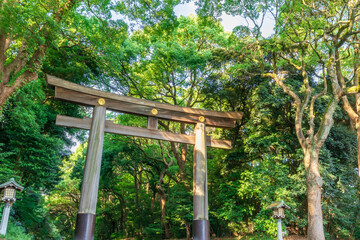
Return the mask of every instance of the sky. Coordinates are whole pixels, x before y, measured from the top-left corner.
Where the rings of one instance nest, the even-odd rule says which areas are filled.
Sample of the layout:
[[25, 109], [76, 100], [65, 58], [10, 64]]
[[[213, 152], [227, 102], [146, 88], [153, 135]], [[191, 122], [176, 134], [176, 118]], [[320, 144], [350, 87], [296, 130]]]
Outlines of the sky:
[[[242, 25], [250, 27], [253, 27], [253, 25], [247, 23], [245, 19], [239, 16], [233, 16], [225, 14], [224, 13], [221, 17], [222, 21], [221, 22], [223, 26], [225, 31], [230, 32], [237, 26]], [[176, 6], [175, 8], [175, 12], [178, 18], [180, 16], [184, 16], [186, 17], [190, 15], [191, 14], [196, 15], [196, 11], [195, 13], [196, 8], [195, 4], [192, 0], [192, 2], [181, 4]], [[273, 32], [274, 22], [274, 20], [268, 16], [267, 17], [266, 15], [264, 24], [261, 30], [263, 36], [266, 37], [270, 36]]]

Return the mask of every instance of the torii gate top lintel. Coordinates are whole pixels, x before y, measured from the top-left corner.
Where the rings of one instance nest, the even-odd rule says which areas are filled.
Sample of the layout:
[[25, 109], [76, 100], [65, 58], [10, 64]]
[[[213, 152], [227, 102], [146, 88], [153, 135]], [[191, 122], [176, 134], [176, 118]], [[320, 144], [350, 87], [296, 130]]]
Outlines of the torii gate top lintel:
[[98, 100], [102, 97], [105, 101], [104, 106], [108, 109], [121, 112], [144, 116], [155, 117], [162, 119], [195, 124], [203, 121], [207, 126], [225, 128], [233, 128], [235, 125], [235, 121], [241, 119], [243, 114], [239, 112], [225, 112], [206, 110], [179, 106], [131, 97], [97, 90], [79, 85], [50, 75], [46, 75], [47, 84], [50, 85], [55, 86], [55, 98], [83, 105], [94, 106], [99, 105]]

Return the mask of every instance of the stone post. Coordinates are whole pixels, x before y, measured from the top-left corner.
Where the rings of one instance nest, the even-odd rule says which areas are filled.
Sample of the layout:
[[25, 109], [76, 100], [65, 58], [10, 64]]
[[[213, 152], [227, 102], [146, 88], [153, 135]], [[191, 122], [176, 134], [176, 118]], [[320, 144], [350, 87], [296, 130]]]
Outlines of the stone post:
[[10, 202], [6, 202], [3, 210], [3, 213], [1, 221], [0, 230], [0, 235], [6, 235], [7, 228], [10, 212], [11, 205]]
[[283, 240], [282, 224], [282, 222], [281, 218], [278, 218], [277, 221], [277, 240]]

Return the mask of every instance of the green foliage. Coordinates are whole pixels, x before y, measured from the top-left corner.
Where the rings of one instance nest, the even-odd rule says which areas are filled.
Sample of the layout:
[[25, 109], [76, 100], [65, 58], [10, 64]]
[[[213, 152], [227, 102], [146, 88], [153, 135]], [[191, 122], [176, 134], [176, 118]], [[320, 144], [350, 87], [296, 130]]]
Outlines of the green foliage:
[[145, 25], [152, 25], [157, 23], [161, 21], [162, 22], [167, 24], [171, 24], [175, 17], [175, 14], [173, 8], [182, 1], [178, 0], [164, 0], [166, 1], [158, 0], [154, 0], [146, 2], [140, 1], [136, 1], [122, 0], [116, 2], [114, 8], [118, 14], [123, 14], [129, 18], [130, 20], [134, 21], [133, 24], [137, 24], [142, 23]]
[[6, 239], [9, 240], [33, 240], [34, 238], [31, 234], [27, 234], [25, 231], [24, 227], [17, 225], [11, 221], [9, 221], [6, 235]]
[[[65, 133], [63, 132], [63, 136], [59, 135], [59, 128], [54, 127], [55, 114], [46, 102], [46, 98], [45, 94], [42, 90], [42, 83], [38, 81], [21, 89], [19, 93], [11, 99], [3, 116], [1, 134], [1, 142], [6, 142], [4, 150], [13, 152], [7, 157], [11, 161], [6, 166], [21, 173], [22, 183], [27, 187], [31, 187], [35, 189], [41, 189], [44, 191], [51, 188], [59, 181], [58, 174], [61, 156], [67, 153], [58, 147], [64, 144], [60, 138], [51, 136], [56, 135], [64, 138]], [[53, 134], [47, 131], [48, 128]], [[38, 89], [37, 93], [34, 89]]]
[[[0, 129], [1, 161], [0, 182], [8, 181], [12, 176], [18, 182], [25, 187], [23, 192], [17, 194], [17, 200], [13, 206], [12, 216], [24, 228], [26, 232], [38, 239], [47, 239], [51, 238], [55, 239], [60, 237], [55, 227], [49, 217], [48, 209], [46, 208], [43, 196], [51, 191], [55, 185], [59, 183], [60, 177], [59, 171], [62, 157], [69, 153], [69, 145], [72, 143], [68, 136], [75, 131], [66, 132], [63, 128], [55, 127], [55, 121], [56, 113], [77, 113], [78, 109], [71, 106], [68, 107], [54, 103], [47, 98], [43, 79], [40, 79], [25, 86], [10, 98], [1, 116]], [[57, 106], [61, 106], [58, 111], [54, 110]]]
[[[119, 91], [125, 91], [132, 95], [186, 106], [186, 97], [190, 94], [204, 100], [196, 102], [193, 106], [204, 106], [211, 109], [244, 111], [244, 121], [233, 130], [227, 133], [216, 130], [210, 133], [217, 137], [233, 138], [236, 145], [230, 153], [222, 150], [208, 149], [210, 222], [214, 233], [220, 237], [235, 235], [255, 234], [254, 239], [261, 237], [270, 239], [276, 235], [276, 223], [267, 207], [272, 201], [283, 200], [292, 208], [287, 211], [284, 223], [290, 232], [302, 234], [306, 233], [307, 217], [305, 171], [301, 162], [303, 158], [296, 136], [293, 124], [295, 111], [291, 98], [286, 95], [271, 81], [260, 76], [258, 66], [248, 61], [234, 45], [235, 36], [223, 34], [215, 21], [204, 23], [202, 18], [180, 18], [174, 26], [167, 28], [160, 24], [135, 32], [130, 39], [123, 42], [125, 50], [118, 52], [120, 58], [126, 52], [131, 61], [122, 60], [118, 66], [127, 73], [126, 78], [122, 74], [114, 73], [120, 86]], [[177, 164], [165, 169], [162, 157], [169, 163], [173, 156], [164, 154], [169, 151], [170, 145], [164, 143], [160, 145], [155, 141], [146, 141], [106, 134], [104, 148], [99, 197], [97, 227], [96, 232], [99, 239], [134, 237], [150, 239], [159, 239], [164, 237], [165, 231], [161, 216], [159, 186], [166, 190], [166, 216], [165, 223], [170, 225], [171, 236], [180, 238], [184, 237], [192, 219], [192, 208], [191, 195], [178, 180], [180, 168]], [[346, 126], [337, 125], [322, 152], [324, 183], [324, 212], [331, 209], [330, 214], [325, 214], [326, 224], [329, 238], [348, 235], [354, 236], [358, 231], [356, 227], [357, 217], [351, 214], [346, 215], [351, 202], [356, 200], [356, 188], [349, 182], [354, 181], [355, 173], [351, 168], [354, 164], [354, 146], [348, 143], [352, 133], [348, 131]], [[81, 147], [70, 159], [69, 171], [63, 173], [63, 181], [49, 199], [50, 208], [54, 210], [63, 205], [74, 211], [66, 212], [58, 208], [56, 218], [58, 223], [70, 215], [69, 227], [60, 227], [63, 236], [70, 236], [73, 227], [76, 204], [66, 199], [73, 192], [78, 192], [83, 169], [85, 148]], [[110, 115], [116, 122], [125, 125], [145, 127], [146, 123], [144, 119], [127, 115]], [[293, 90], [303, 92], [299, 76], [295, 71], [291, 78], [287, 80]], [[324, 112], [325, 105], [320, 102], [316, 107], [317, 114]], [[188, 154], [187, 171], [191, 175], [191, 154]], [[159, 176], [164, 168], [166, 173], [163, 182], [159, 184]], [[344, 203], [343, 207], [332, 203], [335, 198]], [[203, 38], [208, 38], [207, 45], [202, 46], [199, 42]], [[160, 128], [168, 126], [172, 129], [178, 129], [165, 123]], [[196, 83], [196, 91], [191, 89], [192, 83]], [[187, 81], [183, 81], [188, 74], [192, 77]], [[221, 50], [212, 47], [222, 44]], [[340, 162], [345, 162], [342, 168]], [[339, 222], [342, 217], [345, 221]]]
[[49, 210], [50, 216], [57, 228], [60, 234], [68, 239], [72, 238], [76, 219], [77, 208], [79, 200], [80, 192], [80, 179], [74, 178], [71, 177], [74, 169], [74, 167], [77, 161], [84, 159], [85, 151], [84, 153], [84, 148], [81, 144], [75, 152], [68, 158], [64, 159], [61, 168], [61, 182], [54, 188], [46, 199], [46, 205]]
[[[356, 240], [356, 234], [359, 230], [356, 225], [360, 220], [360, 218], [357, 213], [360, 199], [358, 188], [358, 178], [354, 169], [354, 165], [356, 165], [356, 135], [348, 129], [341, 125], [335, 127], [331, 133], [329, 139], [326, 143], [326, 149], [323, 150], [321, 160], [323, 165], [322, 169], [322, 173], [324, 177], [324, 195], [323, 193], [324, 202], [323, 206], [324, 216], [327, 222], [327, 230], [330, 236], [334, 238], [346, 238], [353, 235]], [[336, 225], [336, 229], [331, 228]]]
[[[292, 208], [286, 211], [284, 224], [291, 233], [305, 234], [307, 224], [307, 211], [305, 170], [302, 163], [303, 157], [294, 128], [295, 110], [293, 100], [271, 81], [261, 75], [276, 52], [293, 55], [292, 63], [299, 64], [300, 59], [297, 54], [300, 48], [292, 46], [284, 30], [296, 40], [306, 37], [307, 20], [311, 22], [315, 35], [321, 36], [330, 23], [324, 18], [309, 15], [309, 7], [301, 8], [295, 4], [292, 12], [279, 19], [276, 29], [278, 37], [265, 40], [259, 36], [261, 16], [270, 11], [286, 13], [288, 1], [198, 1], [204, 13], [218, 13], [222, 11], [256, 20], [253, 27], [238, 26], [233, 34], [225, 33], [220, 24], [211, 17], [197, 16], [175, 18], [173, 8], [180, 1], [91, 1], [77, 5], [77, 10], [68, 12], [63, 21], [56, 23], [50, 18], [47, 6], [58, 9], [52, 2], [41, 6], [31, 1], [22, 5], [7, 4], [0, 16], [10, 11], [9, 21], [0, 21], [3, 32], [13, 29], [12, 36], [17, 39], [33, 34], [27, 51], [34, 52], [37, 46], [45, 41], [52, 43], [43, 62], [43, 71], [74, 82], [104, 90], [181, 106], [197, 107], [222, 111], [242, 111], [245, 117], [231, 130], [209, 129], [209, 136], [234, 140], [234, 150], [208, 149], [209, 211], [212, 234], [222, 238], [237, 236], [246, 239], [273, 239], [276, 234], [276, 223], [267, 207], [272, 201], [283, 200]], [[0, 118], [0, 181], [6, 181], [12, 176], [25, 187], [24, 193], [19, 193], [13, 208], [7, 239], [71, 239], [74, 231], [87, 145], [82, 134], [77, 131], [55, 126], [56, 113], [81, 118], [87, 114], [72, 104], [53, 101], [53, 91], [45, 86], [44, 79], [40, 78], [20, 89], [9, 99]], [[192, 147], [149, 140], [106, 134], [104, 142], [97, 210], [96, 239], [164, 239], [168, 233], [172, 238], [184, 238], [191, 233], [192, 211]], [[356, 174], [356, 137], [345, 121], [344, 112], [338, 111], [335, 116], [335, 124], [320, 154], [321, 172], [323, 179], [323, 209], [327, 239], [360, 239], [359, 181]], [[301, 74], [289, 66], [289, 61], [279, 58], [276, 66], [288, 73], [286, 84], [301, 97], [306, 96]], [[319, 56], [311, 48], [306, 48], [309, 80], [315, 94], [320, 92], [323, 80], [318, 81]], [[146, 118], [112, 113], [107, 116], [116, 123], [131, 126], [146, 127]], [[193, 126], [159, 121], [160, 130], [187, 133], [193, 131]], [[7, 54], [7, 65], [13, 60], [21, 45], [20, 40], [15, 40]], [[316, 101], [315, 112], [317, 116], [325, 113], [328, 95]], [[49, 24], [52, 35], [46, 38], [38, 31], [41, 24]], [[82, 142], [75, 153], [70, 154], [70, 147], [75, 137]], [[297, 36], [285, 22], [299, 20]], [[128, 25], [122, 20], [114, 20], [114, 16], [120, 15], [134, 21]], [[326, 43], [318, 45], [320, 56], [326, 56]], [[143, 26], [129, 34], [134, 23]], [[303, 20], [295, 14], [304, 8]], [[346, 60], [344, 72], [353, 64]], [[183, 153], [184, 159], [182, 167], [179, 156]], [[316, 118], [315, 125], [319, 125], [321, 118]], [[258, 64], [263, 58], [267, 64]]]

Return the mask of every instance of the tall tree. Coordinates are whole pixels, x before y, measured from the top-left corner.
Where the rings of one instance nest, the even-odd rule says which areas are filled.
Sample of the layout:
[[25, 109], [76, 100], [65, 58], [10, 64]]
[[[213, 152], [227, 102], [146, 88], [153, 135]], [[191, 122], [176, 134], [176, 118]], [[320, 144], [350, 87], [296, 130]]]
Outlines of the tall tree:
[[[225, 1], [224, 5], [216, 1], [200, 1], [200, 5], [206, 11], [218, 12], [223, 11], [235, 15], [241, 15], [251, 20], [254, 27], [252, 33], [255, 41], [249, 42], [249, 46], [259, 57], [257, 61], [263, 65], [263, 76], [272, 78], [285, 92], [292, 97], [296, 108], [295, 126], [296, 134], [304, 154], [304, 163], [306, 174], [307, 195], [308, 201], [308, 239], [325, 239], [323, 227], [323, 222], [321, 204], [321, 190], [323, 183], [319, 169], [319, 156], [320, 150], [328, 136], [333, 124], [333, 116], [341, 98], [348, 94], [354, 94], [359, 89], [347, 88], [341, 72], [347, 70], [340, 66], [350, 58], [355, 59], [356, 55], [351, 53], [356, 45], [347, 43], [359, 33], [359, 27], [356, 23], [360, 13], [359, 1], [307, 1], [288, 0], [284, 1]], [[274, 36], [267, 41], [261, 37], [261, 30], [266, 14], [272, 15], [276, 21]], [[327, 108], [321, 115], [315, 116], [316, 101], [321, 98], [326, 99], [327, 103]], [[284, 82], [294, 74], [299, 74], [298, 81], [302, 81], [301, 87]], [[264, 60], [269, 59], [267, 69]], [[332, 87], [328, 92], [328, 85]]]

